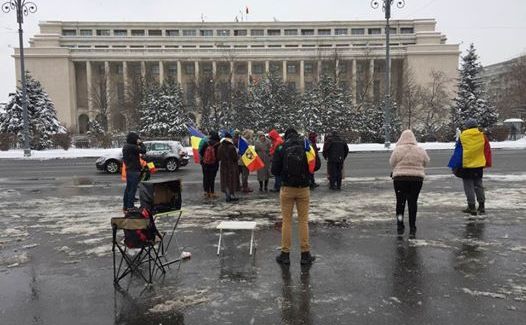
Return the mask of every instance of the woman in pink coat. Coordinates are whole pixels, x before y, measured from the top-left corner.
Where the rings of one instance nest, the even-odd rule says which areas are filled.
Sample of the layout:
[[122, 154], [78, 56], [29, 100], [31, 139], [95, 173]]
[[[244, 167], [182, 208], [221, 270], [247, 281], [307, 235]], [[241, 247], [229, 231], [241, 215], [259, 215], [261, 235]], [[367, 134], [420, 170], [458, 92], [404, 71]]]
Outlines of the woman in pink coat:
[[392, 168], [392, 175], [397, 202], [396, 205], [397, 230], [399, 235], [403, 234], [405, 228], [403, 218], [406, 201], [408, 206], [409, 214], [410, 237], [414, 239], [416, 232], [417, 201], [425, 175], [425, 166], [429, 163], [430, 159], [425, 150], [417, 144], [416, 138], [411, 130], [405, 130], [402, 133], [390, 157], [390, 164]]

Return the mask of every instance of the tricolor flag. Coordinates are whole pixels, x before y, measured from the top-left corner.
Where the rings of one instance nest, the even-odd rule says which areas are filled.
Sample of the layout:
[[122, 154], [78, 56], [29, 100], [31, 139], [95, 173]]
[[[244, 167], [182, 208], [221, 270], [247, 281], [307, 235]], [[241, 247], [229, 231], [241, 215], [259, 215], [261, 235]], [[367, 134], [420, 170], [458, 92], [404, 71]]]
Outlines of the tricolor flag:
[[315, 170], [316, 160], [316, 153], [312, 145], [311, 145], [309, 140], [306, 139], [304, 140], [305, 144], [305, 148], [307, 159], [309, 171], [312, 175], [313, 174]]
[[490, 144], [486, 136], [481, 131], [476, 128], [472, 128], [462, 132], [458, 141], [457, 141], [453, 155], [450, 160], [448, 165], [451, 169], [462, 168], [477, 168], [492, 167], [492, 160]]
[[244, 164], [248, 169], [250, 171], [256, 171], [264, 167], [264, 164], [260, 157], [256, 153], [254, 148], [248, 144], [247, 140], [240, 136], [238, 144], [239, 154], [241, 155], [241, 159]]
[[191, 126], [187, 126], [188, 131], [191, 135], [191, 143], [193, 154], [194, 162], [199, 164], [200, 162], [199, 150], [202, 146], [206, 140], [206, 138], [204, 134], [203, 134], [198, 130]]

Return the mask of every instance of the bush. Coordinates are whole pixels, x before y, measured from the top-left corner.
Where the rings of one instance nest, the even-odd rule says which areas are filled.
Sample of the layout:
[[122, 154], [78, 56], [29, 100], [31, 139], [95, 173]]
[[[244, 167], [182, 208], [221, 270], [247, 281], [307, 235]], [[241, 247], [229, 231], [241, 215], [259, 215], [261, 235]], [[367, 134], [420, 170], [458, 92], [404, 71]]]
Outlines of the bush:
[[71, 146], [72, 142], [72, 138], [71, 134], [68, 130], [66, 133], [58, 133], [53, 135], [52, 138], [54, 145], [60, 147], [65, 150], [68, 150]]
[[0, 133], [0, 150], [3, 151], [7, 151], [14, 145], [15, 141], [15, 139], [14, 135], [7, 133]]

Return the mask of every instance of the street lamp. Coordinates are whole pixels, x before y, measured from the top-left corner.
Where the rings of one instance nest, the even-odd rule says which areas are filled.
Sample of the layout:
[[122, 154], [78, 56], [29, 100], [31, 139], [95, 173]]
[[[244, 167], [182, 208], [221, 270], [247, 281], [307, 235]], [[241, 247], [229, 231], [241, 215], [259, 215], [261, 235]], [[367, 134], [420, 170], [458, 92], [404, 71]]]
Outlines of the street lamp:
[[386, 26], [385, 32], [386, 36], [386, 41], [385, 78], [385, 88], [384, 115], [384, 129], [385, 147], [388, 148], [390, 147], [390, 133], [389, 129], [391, 108], [390, 87], [390, 29], [391, 7], [395, 1], [398, 8], [403, 8], [405, 5], [405, 0], [371, 0], [371, 6], [374, 10], [380, 7], [380, 2], [382, 2], [382, 10], [385, 12]]
[[23, 17], [28, 15], [30, 13], [34, 13], [38, 10], [36, 4], [32, 2], [24, 0], [13, 0], [2, 3], [2, 10], [6, 13], [16, 10], [19, 36], [20, 60], [20, 65], [22, 89], [22, 106], [23, 124], [24, 146], [24, 157], [30, 157], [31, 153], [29, 141], [29, 130], [28, 111], [27, 94], [25, 72], [24, 52], [23, 41], [23, 31], [22, 27], [23, 21]]

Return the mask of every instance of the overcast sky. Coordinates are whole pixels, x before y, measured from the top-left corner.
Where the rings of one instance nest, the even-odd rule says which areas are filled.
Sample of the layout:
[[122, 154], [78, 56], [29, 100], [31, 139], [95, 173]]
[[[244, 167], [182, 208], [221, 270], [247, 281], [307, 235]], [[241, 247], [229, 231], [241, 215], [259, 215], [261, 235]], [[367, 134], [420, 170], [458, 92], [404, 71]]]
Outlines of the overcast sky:
[[[46, 20], [91, 21], [200, 21], [203, 14], [206, 21], [233, 21], [236, 15], [247, 6], [249, 7], [248, 21], [271, 21], [275, 18], [281, 21], [308, 20], [354, 20], [383, 19], [383, 11], [370, 8], [370, 0], [244, 0], [109, 0], [31, 0], [38, 5], [38, 11], [26, 17], [24, 26], [26, 45], [29, 38], [38, 32], [38, 22]], [[406, 6], [402, 9], [394, 9], [392, 15], [394, 19], [435, 18], [438, 23], [437, 29], [448, 37], [448, 43], [460, 43], [462, 51], [473, 41], [484, 65], [495, 63], [526, 53], [526, 0], [406, 0]], [[18, 47], [18, 39], [15, 13], [4, 14], [0, 11], [0, 102], [6, 101], [9, 92], [14, 91], [15, 81], [14, 60], [12, 59], [13, 47]], [[8, 0], [0, 0], [1, 4]]]

